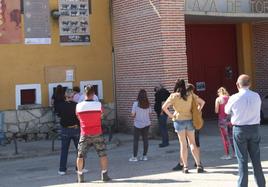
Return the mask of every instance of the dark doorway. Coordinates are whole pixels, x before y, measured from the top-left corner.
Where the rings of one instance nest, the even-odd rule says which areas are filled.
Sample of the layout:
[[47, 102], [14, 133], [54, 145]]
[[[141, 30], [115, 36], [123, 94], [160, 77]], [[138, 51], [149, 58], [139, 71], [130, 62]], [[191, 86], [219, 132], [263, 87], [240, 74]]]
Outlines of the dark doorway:
[[206, 101], [206, 104], [204, 110], [204, 118], [216, 118], [216, 115], [214, 113], [214, 103], [217, 96], [217, 89], [222, 86], [226, 87], [230, 94], [237, 92], [235, 84], [238, 74], [237, 56], [236, 45], [236, 26], [231, 24], [219, 25], [210, 24], [206, 25], [202, 24], [197, 24], [193, 25], [189, 24], [190, 25], [186, 25], [186, 32], [187, 54], [188, 68], [189, 82], [193, 84], [197, 87], [196, 93]]

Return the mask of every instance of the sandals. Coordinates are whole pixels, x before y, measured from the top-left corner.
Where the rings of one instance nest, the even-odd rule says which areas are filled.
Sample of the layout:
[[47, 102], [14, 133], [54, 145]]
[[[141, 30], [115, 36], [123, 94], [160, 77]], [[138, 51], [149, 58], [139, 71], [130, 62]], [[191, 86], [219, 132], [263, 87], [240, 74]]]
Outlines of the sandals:
[[197, 165], [196, 169], [197, 167], [197, 173], [203, 173], [204, 171], [204, 169], [202, 165]]
[[188, 167], [187, 166], [183, 166], [182, 172], [186, 174], [190, 173], [189, 172]]
[[[205, 172], [203, 166], [201, 165], [197, 165], [196, 170], [197, 168], [197, 173], [204, 173]], [[188, 174], [189, 172], [188, 167], [187, 166], [183, 166], [182, 171], [183, 173]]]

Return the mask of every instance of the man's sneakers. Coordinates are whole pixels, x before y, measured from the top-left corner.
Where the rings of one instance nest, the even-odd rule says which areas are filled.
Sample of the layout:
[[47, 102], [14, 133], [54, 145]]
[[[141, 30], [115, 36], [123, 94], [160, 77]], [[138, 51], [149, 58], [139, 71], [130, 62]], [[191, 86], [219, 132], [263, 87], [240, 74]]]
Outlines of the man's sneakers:
[[[111, 179], [108, 175], [108, 171], [104, 171], [104, 173], [102, 170], [101, 175], [101, 179], [103, 182], [107, 182], [111, 180]], [[80, 183], [84, 183], [85, 182], [84, 178], [84, 174], [82, 172], [82, 174], [78, 172], [77, 173], [77, 182]]]
[[228, 155], [223, 155], [223, 156], [219, 158], [223, 160], [228, 160], [232, 159], [232, 156]]
[[108, 171], [103, 172], [103, 170], [101, 174], [101, 179], [103, 182], [107, 182], [111, 180], [111, 179], [108, 175]]
[[62, 176], [67, 174], [66, 173], [65, 171], [64, 171], [58, 171], [58, 174]]

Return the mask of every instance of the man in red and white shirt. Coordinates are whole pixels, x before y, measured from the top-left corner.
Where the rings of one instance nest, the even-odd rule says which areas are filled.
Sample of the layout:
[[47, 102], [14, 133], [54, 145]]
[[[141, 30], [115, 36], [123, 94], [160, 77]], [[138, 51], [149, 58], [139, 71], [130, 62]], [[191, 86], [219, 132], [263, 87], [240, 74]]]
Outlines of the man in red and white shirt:
[[86, 156], [88, 149], [93, 145], [100, 159], [100, 163], [102, 171], [101, 172], [101, 177], [103, 181], [108, 181], [111, 179], [108, 175], [108, 160], [106, 152], [106, 145], [104, 139], [102, 135], [101, 118], [102, 112], [102, 106], [100, 102], [93, 100], [94, 94], [94, 90], [93, 86], [89, 85], [85, 87], [85, 100], [80, 103], [76, 105], [76, 113], [80, 122], [80, 126], [81, 130], [80, 140], [78, 146], [78, 156], [77, 160], [78, 176], [78, 183], [84, 182], [84, 178], [82, 170], [83, 169], [84, 159]]

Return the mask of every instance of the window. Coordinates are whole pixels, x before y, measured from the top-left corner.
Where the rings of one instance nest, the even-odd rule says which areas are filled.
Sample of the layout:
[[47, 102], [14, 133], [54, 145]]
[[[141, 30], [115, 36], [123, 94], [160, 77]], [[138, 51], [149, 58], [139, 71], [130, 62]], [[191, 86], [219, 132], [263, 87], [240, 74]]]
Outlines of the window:
[[60, 82], [58, 83], [51, 83], [48, 85], [49, 93], [49, 104], [51, 107], [51, 99], [53, 95], [55, 92], [56, 88], [58, 85], [62, 85], [64, 90], [64, 92], [67, 88], [72, 89], [73, 87], [73, 86], [72, 82]]
[[34, 89], [29, 89], [25, 90], [21, 90], [21, 105], [31, 104], [35, 104], [36, 96], [36, 90]]
[[93, 80], [89, 81], [81, 81], [80, 84], [80, 88], [82, 93], [84, 91], [84, 87], [89, 84], [93, 86], [95, 90], [95, 94], [97, 95], [99, 99], [103, 99], [103, 87], [102, 80]]
[[41, 104], [41, 88], [40, 84], [24, 84], [20, 85], [16, 85], [16, 108], [17, 110], [19, 105], [36, 104]]

